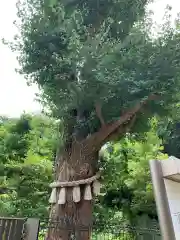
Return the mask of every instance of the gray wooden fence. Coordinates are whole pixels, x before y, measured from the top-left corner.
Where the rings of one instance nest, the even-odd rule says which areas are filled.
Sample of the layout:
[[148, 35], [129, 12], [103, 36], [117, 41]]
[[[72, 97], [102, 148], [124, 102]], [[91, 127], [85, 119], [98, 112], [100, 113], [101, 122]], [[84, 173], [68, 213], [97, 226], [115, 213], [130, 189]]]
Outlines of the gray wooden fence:
[[38, 238], [39, 225], [39, 221], [38, 219], [34, 219], [16, 218], [10, 218], [0, 217], [0, 240], [37, 240]]
[[[46, 235], [49, 228], [56, 228], [61, 229], [61, 226], [56, 222], [49, 225], [49, 221], [44, 221], [46, 222], [41, 221], [41, 225], [39, 219], [27, 218], [29, 219], [23, 218], [8, 218], [0, 217], [0, 240], [38, 240], [38, 234], [40, 239], [46, 239]], [[123, 223], [114, 224], [110, 226], [103, 226], [102, 230], [99, 226], [95, 225], [94, 229], [93, 227], [92, 238], [93, 240], [102, 239], [102, 240], [109, 239], [118, 239], [125, 240], [129, 239], [144, 240], [161, 240], [161, 238], [159, 230], [153, 227], [146, 224], [142, 226], [142, 221], [139, 227], [135, 227], [127, 226]], [[73, 231], [74, 230], [72, 227], [72, 232], [70, 231], [72, 236], [74, 236]], [[79, 228], [79, 231], [83, 231], [84, 229]], [[144, 224], [145, 220], [144, 218], [143, 222]]]

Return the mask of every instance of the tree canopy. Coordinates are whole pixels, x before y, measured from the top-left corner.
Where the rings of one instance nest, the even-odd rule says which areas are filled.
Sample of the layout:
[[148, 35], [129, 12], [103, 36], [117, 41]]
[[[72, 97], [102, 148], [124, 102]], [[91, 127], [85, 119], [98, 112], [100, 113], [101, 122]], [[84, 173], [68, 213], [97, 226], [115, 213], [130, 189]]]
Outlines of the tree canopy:
[[136, 103], [153, 94], [157, 94], [160, 98], [150, 102], [148, 107], [144, 113], [139, 115], [138, 126], [142, 126], [146, 124], [147, 117], [155, 113], [159, 114], [166, 113], [170, 110], [173, 103], [177, 101], [179, 85], [179, 71], [180, 67], [179, 58], [180, 54], [179, 41], [180, 36], [178, 32], [174, 32], [171, 28], [164, 28], [163, 32], [157, 39], [152, 39], [149, 35], [150, 26], [145, 19], [144, 15], [146, 6], [149, 1], [128, 1], [120, 0], [116, 1], [112, 0], [102, 1], [82, 1], [78, 0], [62, 1], [51, 0], [47, 1], [27, 0], [18, 5], [18, 10], [20, 34], [19, 38], [17, 38], [13, 47], [21, 53], [19, 59], [21, 66], [21, 72], [26, 75], [28, 79], [28, 83], [34, 82], [38, 84], [43, 92], [42, 99], [49, 104], [56, 117], [65, 118], [70, 109], [87, 110], [89, 118], [88, 121], [92, 133], [96, 130], [98, 126], [94, 105], [97, 103], [101, 105], [105, 121], [116, 119], [123, 115], [124, 111], [135, 106]]

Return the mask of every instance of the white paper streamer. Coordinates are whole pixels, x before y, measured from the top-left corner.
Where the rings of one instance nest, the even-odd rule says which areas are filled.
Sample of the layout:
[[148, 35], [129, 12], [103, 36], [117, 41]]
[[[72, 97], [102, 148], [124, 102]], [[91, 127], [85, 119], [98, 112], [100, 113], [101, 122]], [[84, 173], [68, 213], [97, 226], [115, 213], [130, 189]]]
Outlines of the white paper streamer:
[[59, 194], [58, 204], [61, 205], [65, 204], [66, 202], [66, 189], [65, 188], [61, 188]]
[[100, 193], [101, 186], [100, 182], [96, 180], [96, 181], [93, 182], [93, 192], [95, 196], [99, 195]]
[[86, 185], [85, 188], [84, 196], [84, 200], [89, 200], [87, 201], [92, 200], [91, 186], [90, 185]]
[[80, 188], [81, 187], [77, 186], [73, 188], [73, 201], [77, 203], [78, 202], [80, 202], [81, 198]]
[[53, 188], [51, 194], [49, 201], [50, 204], [55, 204], [57, 201], [56, 196], [57, 198], [57, 193], [56, 188]]

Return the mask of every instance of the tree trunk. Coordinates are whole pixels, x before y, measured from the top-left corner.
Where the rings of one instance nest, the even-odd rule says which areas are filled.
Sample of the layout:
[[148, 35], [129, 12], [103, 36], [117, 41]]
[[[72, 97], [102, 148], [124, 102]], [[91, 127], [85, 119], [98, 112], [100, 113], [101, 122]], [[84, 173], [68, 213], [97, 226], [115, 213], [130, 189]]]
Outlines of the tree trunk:
[[[98, 132], [94, 133], [89, 137], [88, 136], [87, 123], [85, 118], [85, 128], [75, 129], [74, 121], [70, 121], [68, 125], [70, 126], [68, 133], [69, 137], [67, 146], [61, 156], [57, 156], [57, 162], [55, 167], [56, 171], [55, 181], [67, 181], [82, 180], [91, 177], [97, 173], [98, 153], [103, 145], [110, 140], [116, 139], [117, 135], [122, 137], [133, 126], [136, 119], [136, 114], [142, 111], [142, 108], [146, 105], [149, 100], [154, 100], [156, 96], [152, 94], [148, 98], [141, 102], [121, 116], [118, 120], [106, 124], [97, 106], [97, 115], [102, 125]], [[90, 240], [91, 236], [92, 216], [92, 201], [88, 201], [84, 200], [84, 187], [82, 184], [81, 189], [81, 201], [78, 203], [74, 203], [72, 197], [72, 188], [67, 188], [66, 195], [66, 203], [63, 205], [55, 204], [51, 206], [50, 220], [51, 228], [49, 228], [47, 240], [69, 240], [73, 239], [78, 240]], [[75, 114], [79, 119], [81, 119], [80, 116]], [[74, 133], [73, 130], [77, 130]], [[57, 193], [58, 198], [59, 193]]]
[[[51, 205], [50, 222], [50, 226], [48, 234], [47, 240], [68, 240], [72, 239], [85, 240], [90, 240], [91, 236], [92, 216], [93, 201], [88, 201], [83, 199], [84, 195], [84, 190], [85, 186], [81, 184], [81, 201], [78, 203], [74, 203], [72, 196], [72, 187], [66, 188], [66, 203], [63, 205], [59, 205], [58, 203]], [[93, 151], [91, 144], [83, 142], [73, 141], [72, 146], [69, 150], [65, 150], [63, 155], [58, 157], [56, 168], [56, 181], [71, 181], [85, 179], [91, 177], [97, 173], [98, 168], [97, 170], [98, 151]], [[58, 199], [59, 192], [57, 192], [57, 197]]]

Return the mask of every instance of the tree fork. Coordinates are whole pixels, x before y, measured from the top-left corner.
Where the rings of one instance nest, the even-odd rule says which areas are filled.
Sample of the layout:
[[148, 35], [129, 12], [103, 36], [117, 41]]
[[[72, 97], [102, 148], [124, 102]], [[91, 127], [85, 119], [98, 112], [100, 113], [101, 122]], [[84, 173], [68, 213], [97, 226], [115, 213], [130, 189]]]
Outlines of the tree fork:
[[102, 146], [112, 138], [112, 135], [117, 135], [119, 130], [120, 134], [123, 130], [123, 125], [127, 127], [127, 124], [134, 118], [133, 122], [134, 121], [137, 114], [142, 111], [143, 107], [150, 101], [159, 98], [159, 96], [155, 94], [152, 94], [149, 96], [144, 100], [138, 103], [134, 108], [130, 109], [125, 113], [117, 120], [103, 125], [98, 132], [94, 133], [90, 138], [86, 140], [90, 146], [98, 151], [99, 151]]

